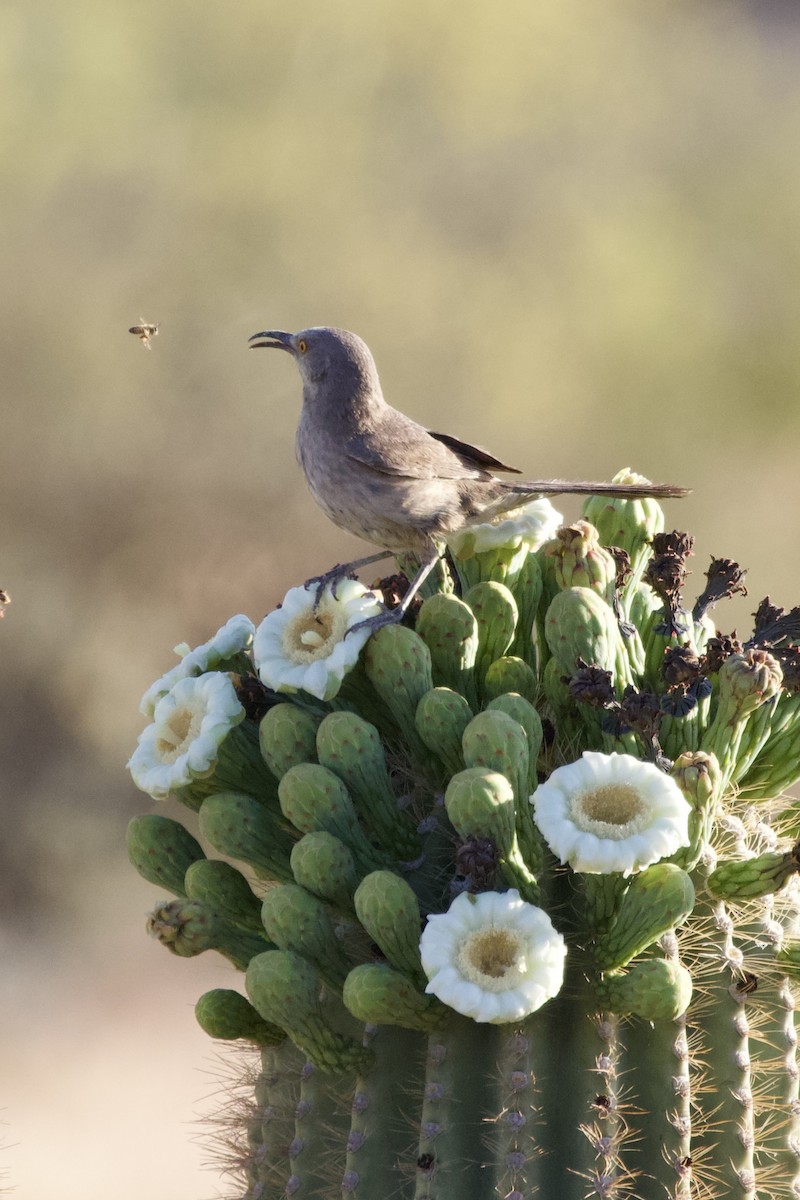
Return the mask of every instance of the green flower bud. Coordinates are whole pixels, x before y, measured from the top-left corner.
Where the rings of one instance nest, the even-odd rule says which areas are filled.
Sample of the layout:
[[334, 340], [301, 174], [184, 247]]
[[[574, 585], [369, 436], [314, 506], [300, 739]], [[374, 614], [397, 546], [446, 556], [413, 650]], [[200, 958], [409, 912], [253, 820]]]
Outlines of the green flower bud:
[[489, 700], [508, 693], [518, 693], [533, 705], [536, 701], [538, 689], [536, 674], [526, 661], [519, 657], [505, 656], [492, 663], [485, 675], [483, 688], [484, 694]]
[[513, 787], [506, 777], [498, 772], [475, 766], [468, 768], [452, 777], [445, 793], [445, 806], [451, 822], [461, 837], [491, 838], [497, 849], [500, 870], [507, 884], [518, 889], [523, 898], [532, 903], [538, 903], [538, 890], [535, 880], [521, 857], [516, 835], [516, 816]]
[[518, 617], [517, 604], [511, 591], [501, 583], [485, 582], [474, 586], [463, 598], [477, 620], [478, 647], [475, 666], [478, 684], [481, 688], [488, 668], [506, 653], [514, 639]]
[[614, 558], [600, 543], [598, 532], [587, 520], [580, 520], [573, 525], [563, 526], [557, 531], [555, 539], [546, 544], [543, 551], [554, 559], [555, 573], [559, 588], [584, 587], [589, 588], [610, 604], [614, 596], [616, 577], [616, 564]]
[[408, 813], [400, 810], [391, 782], [379, 733], [375, 727], [356, 714], [349, 712], [334, 712], [324, 718], [317, 731], [317, 746], [320, 763], [332, 771], [344, 782], [362, 820], [379, 845], [394, 859], [410, 861], [420, 854], [420, 841]]
[[321, 981], [317, 970], [302, 957], [289, 951], [274, 950], [260, 954], [251, 961], [247, 969], [245, 983], [251, 1001], [264, 1020], [281, 1028], [307, 1055], [316, 1066], [325, 1071], [348, 1071], [365, 1069], [371, 1060], [372, 1054], [357, 1042], [338, 1033], [330, 1027], [325, 1018], [319, 1000]]
[[361, 924], [392, 965], [424, 990], [427, 980], [421, 962], [419, 948], [422, 920], [416, 895], [408, 883], [393, 872], [383, 870], [368, 874], [358, 886], [354, 898], [356, 913]]
[[430, 762], [429, 752], [417, 733], [415, 721], [416, 708], [422, 696], [433, 688], [430, 652], [422, 639], [412, 631], [400, 625], [390, 625], [379, 630], [369, 638], [363, 653], [364, 669], [370, 682], [380, 698], [393, 715], [409, 748], [416, 759], [424, 765]]
[[358, 869], [367, 871], [377, 869], [385, 865], [385, 859], [371, 846], [358, 822], [354, 805], [344, 784], [334, 773], [322, 765], [303, 763], [289, 769], [280, 781], [278, 792], [282, 812], [301, 834], [323, 830], [339, 838], [351, 850]]
[[[730, 655], [721, 665], [718, 677], [719, 694], [716, 713], [713, 721], [702, 736], [700, 749], [716, 755], [722, 770], [725, 785], [745, 773], [768, 736], [772, 710], [756, 711], [777, 697], [782, 684], [782, 670], [777, 660], [765, 650], [750, 649]], [[757, 726], [748, 736], [748, 725], [751, 720], [757, 720]]]
[[349, 969], [346, 957], [337, 938], [336, 931], [328, 909], [324, 903], [297, 884], [287, 884], [268, 889], [264, 898], [261, 913], [264, 928], [272, 941], [279, 949], [292, 951], [315, 964], [322, 978], [337, 991], [341, 989]]
[[733, 654], [724, 660], [719, 670], [720, 709], [724, 704], [736, 709], [740, 719], [748, 715], [779, 693], [782, 684], [783, 674], [779, 662], [765, 650], [748, 649], [739, 653]]
[[674, 1020], [688, 1009], [692, 993], [692, 977], [688, 970], [675, 959], [652, 958], [636, 963], [625, 975], [606, 975], [597, 988], [598, 1000], [603, 1006], [620, 1015], [633, 1014], [650, 1021]]
[[595, 943], [595, 958], [603, 971], [618, 970], [654, 943], [663, 933], [682, 924], [694, 909], [695, 891], [689, 874], [669, 862], [659, 862], [634, 876], [624, 894], [609, 928]]
[[474, 614], [467, 604], [453, 595], [437, 594], [424, 602], [419, 612], [415, 627], [417, 633], [430, 650], [433, 680], [437, 686], [448, 686], [464, 695], [473, 707], [477, 706], [475, 667], [479, 644], [478, 623]]
[[199, 815], [200, 832], [219, 852], [251, 864], [260, 878], [290, 881], [292, 877], [289, 865], [289, 857], [293, 842], [268, 808], [248, 795], [230, 792], [222, 792], [207, 798], [202, 804]]
[[296, 882], [311, 893], [345, 911], [353, 910], [353, 894], [358, 884], [359, 878], [350, 849], [339, 839], [325, 830], [305, 834], [291, 850], [291, 867]]
[[545, 633], [549, 650], [565, 675], [573, 675], [577, 669], [577, 659], [582, 659], [585, 663], [614, 673], [615, 686], [619, 691], [631, 682], [627, 660], [621, 641], [615, 616], [610, 606], [599, 596], [588, 588], [574, 587], [558, 593], [549, 604], [545, 619]]
[[538, 784], [537, 763], [543, 740], [543, 729], [541, 719], [535, 707], [520, 694], [511, 692], [499, 695], [487, 704], [487, 711], [498, 711], [506, 713], [521, 725], [527, 737], [529, 766], [528, 775], [528, 794], [532, 793]]
[[203, 903], [218, 913], [226, 920], [259, 933], [263, 933], [261, 918], [261, 902], [252, 890], [244, 875], [229, 863], [219, 860], [203, 859], [191, 865], [185, 875], [185, 893], [188, 899]]
[[261, 1046], [279, 1045], [286, 1038], [281, 1029], [264, 1021], [244, 996], [234, 990], [218, 988], [207, 992], [199, 998], [195, 1006], [195, 1016], [202, 1029], [212, 1038], [222, 1040], [246, 1040]]
[[[520, 569], [514, 577], [506, 581], [517, 603], [518, 613], [517, 628], [510, 652], [533, 666], [536, 661], [536, 653], [533, 641], [533, 632], [543, 592], [543, 580], [539, 557], [536, 553], [529, 553], [524, 560]], [[522, 690], [518, 687], [509, 690]]]
[[158, 906], [148, 918], [147, 931], [174, 954], [181, 957], [193, 957], [211, 949], [219, 951], [240, 969], [244, 970], [252, 957], [272, 947], [262, 932], [258, 933], [238, 927], [227, 921], [207, 904], [191, 900], [175, 900]]
[[313, 714], [290, 703], [276, 705], [269, 710], [259, 725], [259, 742], [262, 756], [275, 778], [279, 781], [287, 770], [300, 762], [317, 762], [316, 735], [320, 721]]
[[148, 814], [132, 818], [127, 829], [127, 846], [130, 862], [147, 881], [166, 888], [178, 896], [184, 896], [184, 875], [193, 862], [206, 858], [199, 843], [179, 822], [158, 814]]
[[420, 699], [416, 714], [416, 725], [419, 735], [429, 750], [439, 758], [450, 774], [463, 769], [462, 735], [473, 716], [472, 710], [464, 697], [450, 688], [439, 687], [428, 692]]
[[221, 938], [221, 921], [211, 909], [197, 901], [175, 900], [158, 905], [148, 917], [146, 928], [149, 935], [176, 955], [182, 957], [193, 957], [207, 950], [217, 948]]
[[767, 852], [749, 859], [736, 861], [730, 860], [721, 862], [707, 878], [707, 886], [712, 895], [721, 899], [736, 901], [761, 897], [778, 892], [794, 874], [800, 872], [800, 843], [796, 843], [789, 852]]
[[467, 767], [482, 767], [502, 773], [512, 785], [517, 806], [529, 807], [527, 801], [531, 790], [529, 786], [529, 762], [530, 758], [528, 738], [521, 724], [506, 712], [494, 706], [478, 714], [465, 729], [463, 737], [464, 760]]
[[372, 1024], [394, 1025], [414, 1030], [429, 1031], [441, 1026], [448, 1016], [448, 1010], [434, 997], [421, 994], [404, 974], [388, 966], [380, 964], [363, 964], [352, 969], [344, 984], [343, 999], [349, 1011], [359, 1020]]
[[689, 751], [682, 754], [675, 760], [670, 773], [692, 807], [689, 819], [690, 845], [679, 849], [670, 860], [685, 870], [693, 870], [711, 836], [716, 805], [721, 796], [722, 777], [718, 761], [714, 755], [699, 751]]
[[[631, 559], [632, 585], [640, 579], [650, 555], [650, 542], [655, 534], [663, 531], [665, 526], [663, 510], [655, 498], [636, 498], [626, 499], [601, 496], [590, 496], [583, 502], [582, 514], [597, 530], [602, 546], [616, 546], [626, 551]], [[614, 477], [614, 483], [646, 482], [645, 478], [625, 468]]]

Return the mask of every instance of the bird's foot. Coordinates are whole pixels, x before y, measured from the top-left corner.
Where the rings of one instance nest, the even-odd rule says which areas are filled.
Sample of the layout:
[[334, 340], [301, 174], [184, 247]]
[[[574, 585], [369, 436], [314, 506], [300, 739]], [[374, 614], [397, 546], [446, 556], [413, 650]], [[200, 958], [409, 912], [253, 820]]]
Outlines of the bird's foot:
[[334, 600], [336, 596], [336, 588], [341, 581], [346, 578], [356, 578], [351, 563], [338, 564], [322, 574], [308, 579], [304, 584], [305, 590], [315, 590], [313, 606], [315, 613], [318, 608], [325, 590], [330, 587]]
[[356, 623], [347, 630], [345, 637], [358, 630], [367, 630], [371, 634], [386, 626], [400, 623], [405, 613], [401, 605], [392, 609], [384, 608], [380, 613]]

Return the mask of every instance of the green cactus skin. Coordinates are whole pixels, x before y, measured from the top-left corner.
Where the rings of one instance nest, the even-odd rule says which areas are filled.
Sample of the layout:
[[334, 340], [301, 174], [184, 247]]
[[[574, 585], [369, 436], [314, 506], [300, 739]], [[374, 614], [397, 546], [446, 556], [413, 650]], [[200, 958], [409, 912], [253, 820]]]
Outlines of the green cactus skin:
[[[800, 777], [800, 696], [793, 690], [794, 617], [783, 639], [756, 633], [742, 651], [708, 643], [714, 625], [685, 612], [686, 631], [666, 635], [662, 602], [642, 580], [653, 534], [665, 526], [657, 503], [591, 498], [584, 512], [601, 533], [597, 561], [580, 559], [574, 533], [563, 536], [559, 570], [551, 554], [509, 548], [456, 561], [465, 599], [457, 600], [444, 573], [431, 583], [418, 628], [388, 627], [371, 636], [336, 698], [316, 712], [293, 696], [262, 721], [259, 782], [249, 766], [257, 728], [247, 721], [240, 784], [228, 791], [218, 776], [198, 782], [199, 824], [203, 841], [244, 867], [213, 860], [179, 824], [153, 814], [131, 823], [130, 858], [142, 875], [178, 896], [160, 908], [152, 927], [177, 955], [217, 948], [245, 974], [246, 994], [219, 987], [199, 999], [197, 1020], [210, 1035], [260, 1057], [251, 1103], [226, 1114], [226, 1138], [237, 1128], [242, 1200], [333, 1200], [586, 1200], [789, 1200], [800, 1195], [800, 961], [797, 803], [775, 796]], [[528, 797], [555, 767], [575, 761], [587, 749], [630, 752], [670, 773], [689, 802], [688, 845], [634, 874], [581, 874], [557, 863], [532, 824]], [[463, 888], [501, 892], [511, 887], [545, 910], [568, 947], [561, 991], [525, 1018], [496, 1026], [466, 1019], [428, 990], [417, 935], [427, 915], [444, 913]], [[679, 643], [707, 657], [699, 703], [690, 706], [661, 673], [664, 648]], [[624, 691], [628, 685], [661, 699], [653, 728], [625, 726]], [[612, 700], [578, 701], [577, 660], [609, 670]], [[633, 572], [611, 606], [608, 546], [627, 549]], [[622, 637], [619, 616], [636, 627], [633, 637]]]
[[195, 862], [205, 858], [204, 852], [195, 838], [178, 822], [158, 814], [151, 813], [133, 818], [128, 825], [127, 844], [129, 859], [139, 874], [149, 882], [166, 888], [179, 898], [185, 896], [184, 879], [187, 869]]
[[423, 991], [428, 981], [422, 968], [419, 949], [420, 932], [423, 924], [417, 897], [409, 884], [394, 873], [387, 871], [375, 871], [363, 879], [354, 895], [355, 911], [363, 927], [392, 965], [406, 974]]
[[495, 661], [505, 655], [514, 641], [519, 614], [514, 596], [508, 588], [498, 582], [482, 582], [470, 589], [463, 598], [474, 615], [477, 623], [478, 645], [475, 666], [477, 685], [483, 696], [483, 683], [487, 671]]
[[449, 817], [456, 831], [463, 837], [489, 838], [493, 841], [497, 849], [499, 870], [509, 887], [516, 888], [525, 899], [534, 904], [539, 902], [539, 890], [535, 878], [522, 856], [516, 833], [515, 803], [513, 786], [503, 774], [478, 766], [468, 768], [452, 777], [445, 793], [445, 805]]
[[504, 581], [508, 587], [512, 588], [518, 611], [518, 616], [515, 636], [511, 648], [512, 656], [521, 659], [535, 671], [541, 650], [535, 643], [534, 632], [537, 622], [537, 616], [543, 593], [543, 581], [539, 558], [534, 554], [528, 554], [516, 575]]
[[252, 957], [246, 972], [245, 984], [253, 1005], [265, 1020], [280, 1027], [308, 1056], [316, 1066], [329, 1071], [345, 1071], [362, 1068], [371, 1061], [371, 1054], [356, 1041], [333, 1028], [320, 1003], [320, 976], [310, 962], [294, 952], [275, 949]]
[[[617, 906], [613, 919], [601, 937], [597, 939], [594, 950], [599, 964], [604, 971], [614, 971], [627, 965], [630, 960], [652, 946], [662, 934], [682, 924], [694, 909], [695, 890], [689, 875], [674, 864], [661, 862], [633, 877]], [[685, 1004], [675, 1015], [685, 1010]]]
[[[483, 712], [478, 714], [465, 729], [463, 736], [463, 754], [466, 767], [484, 767], [501, 773], [511, 784], [514, 791], [516, 832], [520, 848], [534, 875], [539, 872], [543, 859], [544, 849], [541, 837], [534, 823], [528, 798], [536, 785], [531, 786], [530, 743], [525, 728], [496, 701]], [[541, 736], [541, 721], [538, 729]]]
[[184, 890], [187, 898], [199, 901], [214, 909], [225, 919], [236, 925], [259, 933], [263, 932], [261, 921], [261, 903], [242, 874], [231, 865], [220, 860], [204, 859], [192, 864], [185, 873]]
[[223, 1040], [245, 1040], [260, 1046], [278, 1045], [286, 1039], [280, 1027], [270, 1025], [262, 1019], [250, 1003], [238, 992], [231, 989], [217, 988], [203, 994], [195, 1004], [195, 1016], [201, 1028], [213, 1038]]
[[400, 809], [391, 781], [378, 729], [353, 712], [334, 712], [325, 717], [317, 729], [316, 746], [319, 763], [334, 772], [346, 786], [360, 816], [368, 821], [380, 848], [392, 858], [401, 861], [410, 861], [417, 858], [422, 847], [409, 813]]
[[504, 656], [495, 661], [488, 669], [485, 676], [483, 689], [485, 698], [489, 701], [501, 695], [512, 693], [520, 694], [532, 704], [536, 701], [539, 689], [536, 674], [530, 665], [520, 657]]
[[380, 629], [368, 642], [364, 652], [364, 669], [369, 682], [396, 722], [404, 742], [419, 765], [431, 768], [432, 756], [418, 734], [415, 721], [416, 709], [423, 695], [434, 687], [430, 652], [424, 641], [411, 630], [395, 625]]
[[287, 820], [302, 833], [325, 831], [339, 838], [350, 849], [358, 869], [371, 870], [384, 866], [386, 859], [371, 846], [358, 822], [355, 806], [345, 786], [336, 774], [320, 764], [304, 763], [291, 768], [283, 777], [279, 785], [279, 798], [282, 810]]
[[269, 889], [264, 898], [261, 911], [263, 926], [269, 938], [279, 949], [291, 951], [307, 960], [317, 968], [321, 978], [333, 988], [341, 990], [350, 968], [345, 954], [337, 938], [334, 922], [328, 909], [324, 903], [297, 884], [285, 884]]
[[712, 895], [725, 900], [753, 899], [773, 894], [779, 891], [793, 875], [800, 871], [799, 845], [797, 844], [787, 853], [767, 852], [744, 861], [736, 860], [720, 863], [708, 877], [707, 886]]
[[294, 880], [307, 891], [343, 911], [353, 911], [353, 896], [360, 878], [357, 872], [352, 853], [342, 841], [326, 831], [316, 831], [303, 835], [292, 848], [290, 862]]
[[280, 780], [287, 770], [298, 763], [316, 761], [316, 735], [321, 719], [308, 711], [288, 703], [276, 705], [267, 712], [259, 725], [259, 744], [263, 758], [276, 780]]
[[473, 712], [465, 698], [451, 689], [439, 686], [424, 694], [419, 701], [415, 716], [415, 724], [420, 737], [431, 752], [437, 756], [450, 775], [464, 768], [462, 742], [463, 733], [473, 716]]
[[254, 956], [273, 947], [264, 935], [252, 932], [225, 920], [217, 911], [199, 901], [187, 900], [175, 900], [157, 906], [148, 918], [147, 931], [174, 954], [180, 957], [194, 957], [208, 950], [216, 950], [225, 956], [238, 968], [243, 970]]
[[261, 878], [288, 882], [293, 878], [288, 860], [293, 841], [266, 807], [246, 794], [224, 792], [208, 797], [203, 802], [199, 815], [201, 833], [221, 853], [237, 857], [250, 864]]
[[479, 622], [469, 605], [453, 595], [438, 594], [427, 599], [420, 610], [415, 630], [430, 652], [432, 676], [435, 686], [447, 686], [464, 695], [471, 707], [476, 708], [478, 701], [478, 681], [476, 667], [479, 649]]

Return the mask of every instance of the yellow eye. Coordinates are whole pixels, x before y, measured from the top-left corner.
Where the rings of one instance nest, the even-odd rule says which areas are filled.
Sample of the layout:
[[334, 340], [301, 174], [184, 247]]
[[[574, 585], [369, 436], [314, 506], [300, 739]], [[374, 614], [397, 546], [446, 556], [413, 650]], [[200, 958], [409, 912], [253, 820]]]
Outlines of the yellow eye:
[[298, 349], [301, 354], [304, 354], [307, 350], [307, 343], [305, 340], [301, 339], [298, 344]]

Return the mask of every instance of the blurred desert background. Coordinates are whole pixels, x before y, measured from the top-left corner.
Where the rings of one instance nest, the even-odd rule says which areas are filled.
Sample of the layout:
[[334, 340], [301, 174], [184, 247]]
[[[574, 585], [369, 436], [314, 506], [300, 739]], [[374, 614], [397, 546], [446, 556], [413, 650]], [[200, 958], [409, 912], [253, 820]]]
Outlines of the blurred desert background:
[[[300, 386], [289, 357], [247, 353], [247, 337], [256, 330], [336, 323], [359, 332], [373, 348], [388, 398], [421, 421], [484, 445], [532, 474], [606, 478], [622, 466], [696, 489], [667, 519], [697, 535], [693, 596], [711, 555], [733, 556], [749, 568], [750, 597], [714, 612], [721, 630], [746, 629], [758, 599], [798, 602], [796, 513], [800, 502], [800, 6], [794, 1], [681, 3], [559, 0], [307, 0], [307, 4], [12, 0], [0, 6], [3, 423], [1, 584], [14, 598], [0, 626], [3, 665], [0, 1016], [0, 1177], [19, 1199], [205, 1200], [227, 1192], [197, 1121], [219, 1102], [219, 1052], [195, 1024], [191, 1006], [209, 986], [234, 986], [235, 972], [217, 955], [177, 961], [144, 935], [145, 914], [162, 896], [129, 868], [123, 843], [127, 819], [154, 806], [133, 788], [124, 767], [143, 722], [137, 707], [143, 689], [174, 662], [173, 645], [204, 641], [234, 612], [258, 619], [301, 579], [368, 549], [329, 526], [306, 492], [292, 452]], [[142, 317], [162, 327], [149, 352], [126, 330]]]

